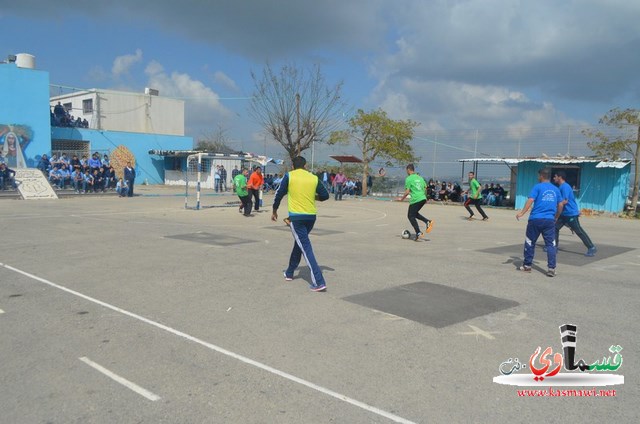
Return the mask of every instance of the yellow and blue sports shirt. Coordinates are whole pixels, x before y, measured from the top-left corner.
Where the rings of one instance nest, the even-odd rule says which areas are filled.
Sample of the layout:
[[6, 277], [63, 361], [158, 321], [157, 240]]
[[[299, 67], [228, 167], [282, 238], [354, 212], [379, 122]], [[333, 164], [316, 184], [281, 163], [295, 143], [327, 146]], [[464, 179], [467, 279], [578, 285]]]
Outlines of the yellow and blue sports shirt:
[[304, 169], [300, 168], [289, 172], [284, 176], [275, 196], [272, 210], [277, 211], [281, 201], [285, 194], [288, 195], [288, 204], [289, 218], [292, 220], [305, 219], [314, 219], [317, 212], [315, 202], [317, 193], [318, 200], [323, 201], [329, 199], [329, 194], [323, 184], [319, 183], [318, 177]]

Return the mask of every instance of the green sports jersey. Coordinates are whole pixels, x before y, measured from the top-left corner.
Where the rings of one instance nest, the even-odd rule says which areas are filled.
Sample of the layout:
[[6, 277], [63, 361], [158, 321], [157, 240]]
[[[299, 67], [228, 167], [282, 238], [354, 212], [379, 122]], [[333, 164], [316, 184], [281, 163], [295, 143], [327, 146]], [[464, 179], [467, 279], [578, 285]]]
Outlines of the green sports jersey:
[[470, 181], [470, 187], [471, 193], [470, 197], [473, 199], [477, 199], [481, 197], [481, 185], [475, 178]]
[[419, 174], [414, 173], [406, 177], [405, 182], [405, 189], [409, 189], [411, 197], [410, 204], [413, 204], [426, 199], [426, 183], [424, 179]]
[[238, 174], [234, 179], [233, 181], [235, 186], [236, 194], [241, 197], [247, 196], [248, 195], [247, 184], [247, 178], [242, 174]]

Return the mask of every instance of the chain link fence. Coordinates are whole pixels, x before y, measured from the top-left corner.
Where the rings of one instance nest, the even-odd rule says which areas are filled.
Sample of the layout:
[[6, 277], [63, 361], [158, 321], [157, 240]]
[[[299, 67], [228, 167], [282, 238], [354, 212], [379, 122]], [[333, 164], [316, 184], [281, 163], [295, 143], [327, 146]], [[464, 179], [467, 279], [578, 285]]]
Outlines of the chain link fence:
[[[499, 129], [471, 129], [430, 131], [417, 128], [412, 143], [415, 154], [419, 159], [414, 163], [417, 172], [428, 181], [433, 180], [437, 182], [457, 183], [466, 188], [466, 173], [472, 170], [470, 163], [463, 166], [460, 159], [489, 158], [592, 157], [595, 153], [589, 148], [588, 143], [594, 141], [584, 135], [586, 131], [599, 131], [611, 138], [622, 137], [635, 140], [637, 136], [638, 126], [623, 127], [619, 129], [607, 126], [568, 126], [529, 128], [513, 126]], [[383, 161], [376, 161], [370, 165], [373, 178], [373, 194], [380, 196], [395, 196], [404, 192], [405, 164], [394, 164]], [[506, 164], [492, 163], [479, 163], [477, 171], [478, 180], [483, 184], [498, 183], [507, 183], [510, 179], [510, 169]], [[621, 158], [633, 160], [627, 153], [621, 153]], [[386, 174], [383, 178], [379, 174], [380, 168], [384, 168]], [[336, 169], [341, 166], [329, 164], [328, 169]], [[361, 170], [356, 174], [361, 176]]]

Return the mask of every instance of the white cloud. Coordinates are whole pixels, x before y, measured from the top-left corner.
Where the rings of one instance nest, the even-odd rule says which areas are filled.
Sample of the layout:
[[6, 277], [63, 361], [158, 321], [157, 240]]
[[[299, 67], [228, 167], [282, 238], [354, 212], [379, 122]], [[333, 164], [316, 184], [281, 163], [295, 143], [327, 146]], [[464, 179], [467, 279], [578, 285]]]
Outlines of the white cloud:
[[404, 7], [398, 8], [395, 17], [397, 28], [395, 51], [379, 56], [376, 62], [378, 72], [388, 76], [392, 74], [433, 81], [442, 80], [478, 85], [505, 85], [521, 89], [536, 88], [546, 93], [573, 99], [595, 99], [608, 100], [639, 84], [636, 70], [640, 65], [640, 56], [632, 54], [640, 36], [640, 27], [634, 23], [640, 15], [640, 3], [617, 1], [558, 2], [554, 0], [540, 0], [533, 2], [515, 2], [507, 0], [470, 0], [459, 2], [427, 2], [420, 0], [404, 1]]
[[[640, 55], [635, 54], [640, 36], [640, 2], [625, 0], [590, 0], [559, 2], [555, 0], [520, 1], [508, 0], [403, 0], [399, 3], [381, 0], [326, 0], [321, 2], [309, 0], [269, 0], [242, 2], [228, 0], [161, 2], [138, 1], [109, 3], [62, 0], [47, 2], [25, 0], [18, 2], [3, 2], [3, 13], [53, 17], [62, 16], [68, 9], [96, 20], [119, 19], [124, 14], [135, 24], [139, 18], [153, 30], [171, 31], [174, 35], [221, 48], [260, 63], [266, 58], [274, 60], [345, 54], [356, 62], [371, 59], [382, 74], [406, 76], [427, 81], [443, 80], [482, 86], [507, 86], [522, 91], [533, 87], [564, 98], [604, 102], [640, 87]], [[136, 55], [128, 55], [112, 70], [117, 74], [126, 70]]]
[[187, 126], [193, 130], [197, 127], [215, 128], [222, 121], [226, 121], [231, 118], [232, 112], [220, 102], [218, 94], [201, 82], [184, 73], [175, 72], [167, 73], [162, 65], [156, 61], [151, 61], [144, 70], [148, 78], [147, 86], [160, 90], [160, 95], [184, 99], [186, 103], [185, 115], [187, 120]]
[[95, 65], [89, 71], [87, 75], [87, 78], [91, 80], [91, 81], [100, 82], [108, 80], [110, 77], [109, 73], [104, 70], [101, 66]]
[[519, 118], [521, 112], [531, 109], [540, 107], [529, 100], [524, 93], [510, 90], [504, 87], [475, 85], [451, 81], [432, 81], [407, 78], [392, 78], [382, 81], [373, 92], [368, 102], [381, 107], [396, 119], [411, 119], [421, 122], [430, 122], [429, 128], [465, 128], [477, 126], [483, 121], [498, 122], [512, 122], [514, 118]]
[[220, 71], [216, 71], [218, 72], [215, 72], [213, 77], [215, 82], [231, 90], [235, 91], [239, 91], [239, 90], [234, 80], [232, 79], [223, 72]]
[[121, 56], [116, 57], [113, 62], [112, 71], [113, 76], [117, 78], [118, 77], [129, 72], [130, 68], [135, 64], [142, 61], [142, 53], [141, 49], [136, 49], [135, 54], [129, 54]]

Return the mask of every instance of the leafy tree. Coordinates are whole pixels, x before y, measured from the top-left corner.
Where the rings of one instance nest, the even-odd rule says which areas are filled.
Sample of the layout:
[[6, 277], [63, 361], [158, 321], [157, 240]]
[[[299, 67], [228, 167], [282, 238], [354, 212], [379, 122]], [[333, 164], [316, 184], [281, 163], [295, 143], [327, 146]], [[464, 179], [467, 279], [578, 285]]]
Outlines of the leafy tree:
[[[599, 123], [622, 130], [619, 134], [623, 135], [610, 136], [599, 130], [584, 130], [583, 135], [595, 140], [587, 144], [594, 152], [598, 156], [615, 159], [619, 158], [620, 153], [625, 152], [632, 156], [634, 164], [634, 170], [631, 206], [630, 214], [635, 215], [639, 196], [640, 164], [640, 110], [634, 109], [627, 109], [623, 110], [615, 108], [606, 113], [599, 121]], [[631, 136], [629, 132], [630, 127], [637, 129], [635, 136]]]
[[329, 144], [342, 143], [347, 143], [354, 140], [359, 148], [363, 162], [362, 166], [363, 176], [362, 180], [363, 186], [363, 197], [367, 192], [367, 181], [370, 170], [370, 164], [377, 159], [384, 159], [401, 163], [411, 162], [415, 160], [414, 152], [410, 142], [413, 137], [415, 127], [420, 124], [410, 120], [391, 120], [382, 109], [374, 110], [368, 113], [359, 108], [356, 114], [347, 121], [349, 129], [331, 133]]
[[251, 72], [255, 87], [249, 113], [263, 128], [275, 140], [283, 146], [291, 160], [309, 148], [313, 142], [320, 142], [341, 123], [341, 115], [344, 105], [341, 98], [342, 81], [330, 88], [318, 65], [308, 69], [300, 68], [293, 65], [283, 66], [279, 72], [274, 71], [269, 64], [265, 64], [261, 76]]

